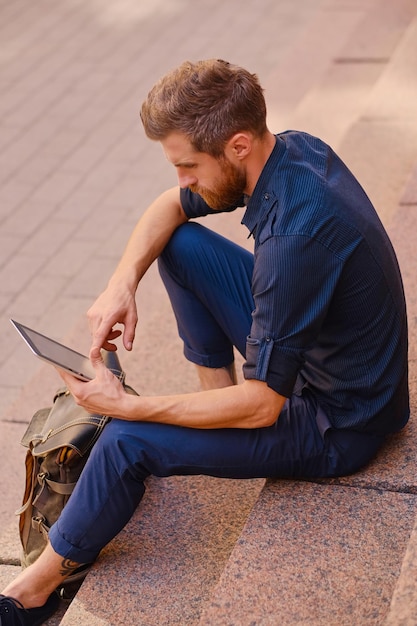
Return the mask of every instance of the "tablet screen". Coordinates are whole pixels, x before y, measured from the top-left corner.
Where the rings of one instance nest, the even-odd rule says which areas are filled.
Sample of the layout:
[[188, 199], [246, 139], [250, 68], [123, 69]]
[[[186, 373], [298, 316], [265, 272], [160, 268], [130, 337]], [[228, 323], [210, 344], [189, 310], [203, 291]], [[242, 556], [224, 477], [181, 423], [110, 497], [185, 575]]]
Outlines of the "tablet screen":
[[95, 377], [94, 369], [89, 359], [85, 356], [49, 338], [42, 334], [12, 320], [10, 320], [30, 348], [38, 357], [51, 363], [71, 373], [75, 376], [83, 380], [90, 380]]

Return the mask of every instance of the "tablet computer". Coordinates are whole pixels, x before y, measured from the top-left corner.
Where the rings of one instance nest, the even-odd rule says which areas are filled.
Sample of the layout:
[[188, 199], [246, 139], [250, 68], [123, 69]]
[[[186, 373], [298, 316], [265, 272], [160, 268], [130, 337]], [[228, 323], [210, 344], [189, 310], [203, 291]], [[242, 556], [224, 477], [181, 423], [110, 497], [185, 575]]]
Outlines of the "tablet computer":
[[95, 376], [95, 372], [89, 358], [69, 348], [38, 332], [11, 319], [11, 322], [33, 353], [41, 359], [54, 365], [68, 372], [81, 380], [86, 381], [92, 380]]

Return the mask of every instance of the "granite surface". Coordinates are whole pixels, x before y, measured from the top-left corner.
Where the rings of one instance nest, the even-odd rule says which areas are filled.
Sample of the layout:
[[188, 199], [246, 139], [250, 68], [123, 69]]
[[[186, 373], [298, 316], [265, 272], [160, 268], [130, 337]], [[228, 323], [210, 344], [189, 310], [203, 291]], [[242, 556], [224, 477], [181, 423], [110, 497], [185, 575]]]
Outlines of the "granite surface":
[[417, 573], [417, 522], [416, 522], [409, 540], [402, 563], [401, 572], [394, 590], [390, 608], [386, 619], [383, 626], [412, 626], [417, 623], [417, 593], [416, 589]]
[[236, 545], [214, 594], [200, 621], [201, 626], [277, 626], [307, 625], [312, 626], [376, 626], [381, 624], [390, 607], [391, 599], [414, 524], [417, 508], [417, 496], [370, 489], [278, 481], [268, 481]]
[[149, 625], [191, 626], [197, 624], [203, 606], [209, 600], [212, 589], [218, 580], [251, 510], [264, 484], [264, 480], [234, 481], [197, 476], [162, 479], [151, 478], [148, 482], [148, 489], [135, 515], [126, 527], [101, 554], [95, 568], [89, 575], [65, 616], [63, 626], [77, 626], [80, 614], [94, 626], [104, 624], [122, 624], [128, 626]]

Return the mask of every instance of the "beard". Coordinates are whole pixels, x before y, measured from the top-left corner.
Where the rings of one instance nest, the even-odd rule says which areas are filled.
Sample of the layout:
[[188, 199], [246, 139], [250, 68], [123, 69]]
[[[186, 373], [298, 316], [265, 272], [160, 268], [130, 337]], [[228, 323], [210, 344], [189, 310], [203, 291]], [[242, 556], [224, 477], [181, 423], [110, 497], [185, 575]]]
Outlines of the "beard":
[[200, 195], [209, 207], [215, 210], [222, 210], [230, 208], [239, 204], [246, 188], [246, 173], [233, 165], [228, 159], [223, 158], [219, 160], [222, 170], [222, 174], [215, 187], [211, 189], [197, 185], [190, 185], [189, 188], [192, 192]]

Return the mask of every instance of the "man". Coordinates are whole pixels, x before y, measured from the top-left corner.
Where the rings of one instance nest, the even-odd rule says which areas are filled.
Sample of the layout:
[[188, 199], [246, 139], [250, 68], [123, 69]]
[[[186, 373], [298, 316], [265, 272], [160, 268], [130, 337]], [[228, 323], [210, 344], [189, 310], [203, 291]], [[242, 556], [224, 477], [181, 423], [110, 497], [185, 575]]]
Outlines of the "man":
[[[17, 613], [27, 624], [40, 623], [55, 607], [53, 591], [78, 564], [91, 562], [129, 520], [144, 493], [144, 481], [148, 475], [199, 474], [239, 478], [270, 477], [329, 477], [355, 472], [373, 457], [388, 434], [400, 430], [408, 421], [407, 340], [406, 314], [401, 279], [393, 249], [373, 207], [357, 181], [331, 149], [318, 139], [297, 131], [274, 135], [267, 129], [265, 101], [256, 76], [221, 60], [185, 63], [155, 84], [142, 107], [141, 115], [147, 137], [160, 142], [168, 160], [177, 170], [179, 185], [158, 197], [139, 221], [108, 287], [88, 312], [93, 340], [90, 355], [97, 377], [86, 384], [62, 373], [77, 402], [92, 411], [115, 416], [97, 443], [69, 503], [50, 533], [50, 543], [40, 558], [5, 589], [9, 623]], [[156, 258], [170, 297], [187, 358], [197, 366], [202, 392], [157, 397], [131, 396], [103, 364], [100, 349], [115, 349], [112, 341], [122, 333], [114, 325], [122, 323], [124, 348], [131, 350], [137, 321], [135, 291], [145, 272]], [[246, 203], [243, 221], [254, 241], [254, 255], [189, 219], [218, 211], [229, 211]], [[243, 383], [235, 384], [233, 348], [244, 354]]]

